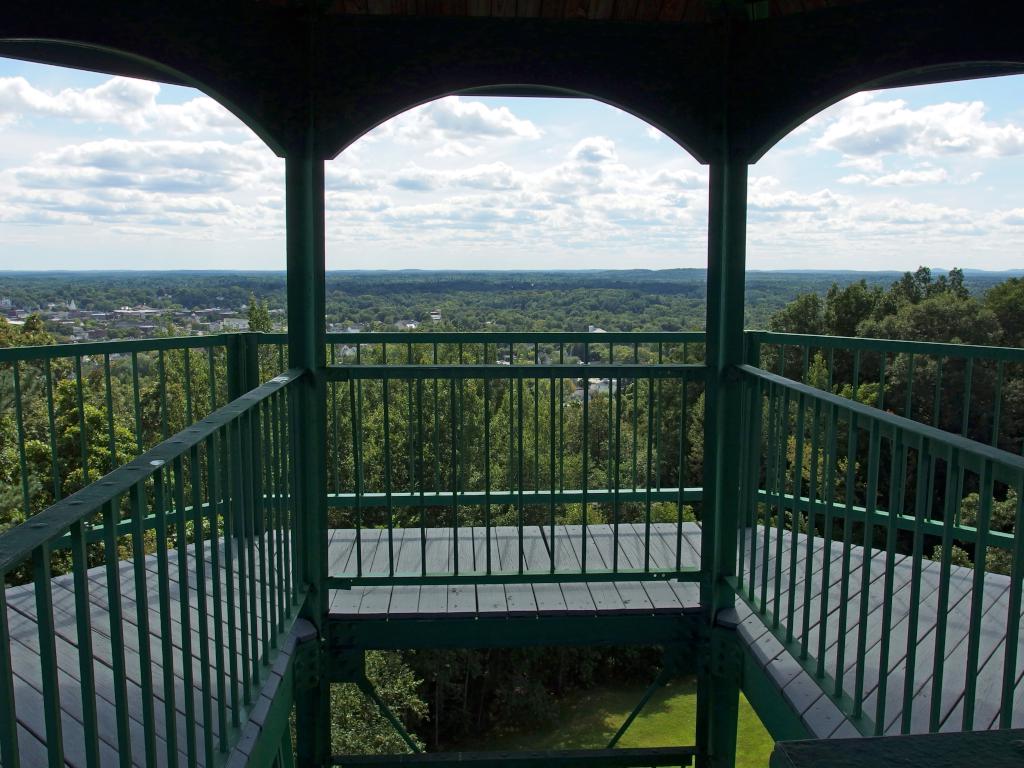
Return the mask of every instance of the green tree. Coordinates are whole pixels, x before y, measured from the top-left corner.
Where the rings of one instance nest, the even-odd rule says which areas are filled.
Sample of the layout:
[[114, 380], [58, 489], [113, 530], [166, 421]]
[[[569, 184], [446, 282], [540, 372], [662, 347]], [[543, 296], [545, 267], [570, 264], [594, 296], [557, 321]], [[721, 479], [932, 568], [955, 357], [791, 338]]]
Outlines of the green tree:
[[259, 300], [252, 292], [249, 297], [247, 314], [249, 326], [249, 330], [253, 332], [268, 332], [272, 331], [273, 327], [267, 300]]
[[[408, 752], [407, 746], [376, 705], [353, 684], [333, 684], [331, 694], [332, 727], [331, 732], [332, 750], [333, 754], [391, 754]], [[421, 682], [397, 652], [368, 651], [365, 658], [365, 671], [367, 677], [391, 712], [403, 722], [407, 730], [422, 720], [427, 715], [427, 706], [417, 691]], [[423, 748], [423, 742], [413, 736], [419, 747]]]
[[1003, 342], [1008, 345], [1018, 347], [1024, 346], [1024, 278], [1011, 278], [989, 290], [984, 297], [984, 306], [995, 315], [1003, 331]]

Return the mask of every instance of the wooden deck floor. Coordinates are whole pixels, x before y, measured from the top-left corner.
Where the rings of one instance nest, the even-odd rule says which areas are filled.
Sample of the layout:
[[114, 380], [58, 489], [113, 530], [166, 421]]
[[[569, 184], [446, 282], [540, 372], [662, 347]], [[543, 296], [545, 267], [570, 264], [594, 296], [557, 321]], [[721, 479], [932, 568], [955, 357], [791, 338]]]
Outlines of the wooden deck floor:
[[[464, 616], [541, 616], [673, 613], [700, 608], [697, 584], [672, 581], [595, 581], [584, 583], [497, 584], [440, 586], [366, 586], [332, 592], [331, 617], [345, 620], [392, 618]], [[397, 574], [420, 574], [425, 550], [428, 573], [454, 573], [454, 537], [451, 528], [425, 529], [422, 539], [420, 529], [395, 529], [389, 548], [387, 530], [363, 530], [360, 544], [364, 575], [387, 575], [389, 568], [389, 550], [393, 551]], [[528, 526], [523, 530], [523, 573], [548, 574], [553, 561], [556, 570], [579, 572], [584, 554], [582, 526], [556, 526], [553, 539], [548, 527]], [[488, 543], [491, 551], [491, 571], [518, 574], [520, 545], [518, 528], [500, 527], [487, 532], [485, 528], [462, 528], [458, 534], [461, 573], [486, 572]], [[643, 524], [621, 524], [617, 540], [611, 525], [587, 526], [586, 553], [588, 570], [604, 570], [613, 568], [613, 547], [618, 541], [620, 569], [643, 569], [646, 531]], [[334, 530], [331, 539], [329, 572], [333, 575], [355, 575], [357, 558], [355, 531]], [[650, 569], [674, 570], [676, 563], [676, 525], [652, 524]], [[684, 524], [681, 563], [682, 567], [699, 567], [700, 528], [695, 524]]]
[[[699, 605], [696, 583], [616, 581], [612, 582], [460, 585], [373, 585], [331, 592], [331, 617], [337, 620], [356, 621], [451, 617], [519, 617], [675, 614], [693, 610]], [[820, 737], [854, 736], [853, 728], [822, 690], [742, 602], [737, 613], [739, 636], [810, 730]], [[31, 585], [6, 590], [23, 765], [44, 765], [46, 756], [35, 606]], [[73, 587], [69, 575], [52, 580], [66, 764], [85, 766]], [[1007, 617], [1009, 578], [988, 574], [982, 596], [985, 628], [980, 649], [976, 729], [995, 726]], [[958, 729], [962, 712], [972, 571], [953, 567], [940, 701], [942, 729]], [[104, 568], [89, 571], [92, 627], [102, 765], [117, 765], [112, 649]], [[885, 707], [887, 732], [899, 731], [906, 664], [911, 563], [898, 557], [893, 585], [888, 684]], [[927, 731], [937, 616], [938, 565], [926, 561], [922, 576], [912, 731]], [[141, 672], [133, 575], [129, 563], [120, 569], [130, 723], [134, 764], [144, 764]], [[834, 676], [841, 584], [831, 584], [824, 626], [820, 620], [820, 572], [828, 559], [834, 579], [843, 547], [834, 543], [827, 555], [820, 538], [811, 546], [808, 645], [816, 652], [819, 634], [825, 631], [827, 671]], [[176, 580], [170, 592], [172, 641], [174, 645], [175, 741], [180, 762], [186, 764], [185, 695], [194, 696], [196, 713], [202, 713], [199, 679], [199, 639], [192, 621], [192, 680], [182, 672], [181, 611]], [[524, 572], [548, 572], [554, 550], [556, 568], [577, 569], [582, 555], [582, 528], [560, 525], [552, 542], [549, 530], [526, 528], [523, 537]], [[876, 553], [870, 565], [864, 663], [865, 712], [874, 715], [878, 692], [884, 588], [883, 557]], [[798, 540], [795, 572], [791, 580], [790, 534], [783, 533], [779, 605], [787, 613], [792, 593], [794, 616], [803, 614], [808, 551], [802, 536]], [[864, 552], [852, 546], [844, 672], [852, 681], [858, 637]], [[494, 571], [519, 571], [519, 536], [515, 528], [491, 529], [490, 548]], [[458, 533], [461, 572], [485, 569], [488, 539], [483, 529], [465, 528]], [[391, 546], [399, 572], [419, 573], [423, 547], [418, 530], [395, 531]], [[330, 573], [336, 576], [355, 573], [355, 532], [341, 529], [330, 533]], [[454, 536], [449, 529], [428, 529], [426, 543], [429, 571], [444, 571], [454, 565]], [[387, 532], [364, 530], [360, 548], [365, 574], [387, 573]], [[587, 532], [588, 568], [610, 568], [615, 535], [609, 526], [590, 526]], [[618, 537], [620, 568], [643, 568], [644, 526], [622, 525]], [[674, 568], [677, 536], [673, 525], [652, 526], [651, 561], [652, 568]], [[166, 765], [168, 726], [163, 713], [164, 692], [162, 668], [153, 665], [157, 764]], [[768, 607], [774, 611], [775, 533], [747, 540], [746, 568], [754, 547], [760, 565], [768, 558]], [[160, 648], [157, 570], [154, 557], [147, 570], [149, 641], [155, 659]], [[681, 563], [697, 566], [700, 532], [695, 524], [685, 526]], [[1024, 725], [1024, 642], [1022, 638], [1018, 663], [1014, 726]], [[206, 724], [196, 717], [196, 738], [201, 744]], [[174, 552], [170, 555], [172, 580], [178, 578]], [[762, 567], [753, 576], [759, 594]], [[802, 634], [802, 620], [794, 633], [798, 640]], [[194, 599], [188, 611], [197, 617]], [[209, 725], [216, 736], [215, 717]]]

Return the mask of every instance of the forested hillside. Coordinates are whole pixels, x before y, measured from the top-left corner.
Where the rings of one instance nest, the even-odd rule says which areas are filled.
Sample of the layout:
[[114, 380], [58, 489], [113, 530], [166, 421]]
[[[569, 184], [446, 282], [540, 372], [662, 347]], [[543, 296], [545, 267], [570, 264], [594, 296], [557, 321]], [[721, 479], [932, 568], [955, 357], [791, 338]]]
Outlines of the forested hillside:
[[[397, 322], [427, 320], [430, 310], [441, 309], [447, 330], [585, 330], [591, 324], [610, 330], [697, 330], [703, 327], [707, 274], [701, 269], [657, 271], [642, 270], [559, 272], [441, 272], [419, 271], [377, 272], [332, 272], [327, 275], [327, 322], [331, 324], [393, 327]], [[25, 273], [0, 273], [0, 298], [9, 298], [13, 306], [31, 310], [74, 300], [81, 310], [106, 311], [123, 306], [186, 309], [214, 307], [240, 308], [254, 294], [275, 309], [285, 308], [285, 277], [283, 273], [166, 272], [114, 273]], [[834, 282], [842, 287], [863, 280], [867, 287], [885, 289], [899, 273], [813, 272], [752, 272], [747, 275], [747, 327], [764, 327], [770, 315], [803, 293], [824, 294]], [[1006, 278], [1005, 274], [977, 272], [966, 275], [963, 286], [977, 296]]]

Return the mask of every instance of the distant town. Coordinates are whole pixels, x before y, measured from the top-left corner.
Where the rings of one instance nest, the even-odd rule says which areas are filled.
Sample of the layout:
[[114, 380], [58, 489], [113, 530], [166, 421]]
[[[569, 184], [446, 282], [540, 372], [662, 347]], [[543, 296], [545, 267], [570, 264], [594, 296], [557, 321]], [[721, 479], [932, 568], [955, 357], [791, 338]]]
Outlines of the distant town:
[[[73, 298], [65, 302], [49, 302], [40, 307], [19, 307], [12, 298], [0, 296], [0, 316], [13, 326], [22, 326], [32, 314], [41, 318], [46, 329], [62, 343], [145, 338], [170, 335], [189, 336], [248, 331], [250, 327], [249, 305], [181, 308], [171, 306], [153, 307], [147, 305], [121, 306], [107, 310], [82, 309]], [[400, 330], [415, 331], [424, 323], [441, 323], [443, 316], [440, 309], [433, 309], [422, 319], [401, 319], [394, 321], [393, 326]], [[329, 323], [327, 331], [331, 333], [352, 333], [368, 330], [363, 323]], [[279, 308], [267, 309], [274, 330], [286, 330], [285, 310]], [[168, 304], [171, 296], [161, 296]]]

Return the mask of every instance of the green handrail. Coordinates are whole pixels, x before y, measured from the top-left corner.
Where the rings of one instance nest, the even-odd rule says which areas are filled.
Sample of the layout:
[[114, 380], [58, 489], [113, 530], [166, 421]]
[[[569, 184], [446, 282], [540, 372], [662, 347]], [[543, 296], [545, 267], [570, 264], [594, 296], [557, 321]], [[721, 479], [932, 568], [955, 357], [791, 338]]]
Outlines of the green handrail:
[[[205, 764], [214, 764], [231, 750], [249, 713], [258, 703], [261, 682], [269, 678], [281, 636], [293, 623], [307, 586], [300, 582], [302, 548], [298, 546], [290, 447], [299, 437], [289, 400], [308, 373], [297, 368], [280, 375], [223, 406], [124, 465], [0, 535], [0, 577], [29, 566], [32, 584], [0, 591], [0, 708], [5, 714], [0, 731], [0, 756], [5, 766], [19, 766], [19, 714], [23, 712], [41, 729], [50, 765], [63, 764], [62, 695], [67, 696], [67, 649], [76, 655], [86, 764], [98, 764], [101, 753], [116, 752], [121, 764], [132, 764], [133, 749], [154, 765], [162, 742], [168, 764], [179, 764], [177, 729], [183, 714], [187, 763], [196, 764], [201, 749]], [[13, 680], [27, 673], [13, 667], [8, 607], [15, 604], [19, 623], [35, 623], [43, 708], [19, 700]], [[65, 588], [52, 578], [53, 557], [70, 548], [74, 606], [54, 600], [54, 592]], [[57, 653], [56, 627], [70, 620], [76, 625], [77, 643]], [[114, 729], [96, 723], [97, 697], [113, 697]], [[101, 664], [113, 665], [112, 691], [98, 687], [93, 671]], [[93, 655], [93, 631], [109, 632], [103, 659]], [[141, 707], [129, 704], [126, 688], [129, 676], [140, 689]], [[94, 523], [102, 524], [103, 544], [90, 543], [87, 532]], [[142, 741], [132, 740], [130, 722], [141, 724]], [[95, 627], [97, 605], [109, 618]], [[125, 515], [133, 525], [126, 537], [120, 523]], [[242, 461], [242, 444], [251, 447], [251, 461]], [[130, 587], [120, 568], [130, 563]], [[179, 685], [186, 695], [176, 701]]]
[[[865, 735], [882, 735], [894, 727], [905, 733], [924, 727], [933, 732], [953, 726], [967, 730], [1012, 721], [1021, 612], [1024, 524], [1024, 457], [752, 366], [740, 366], [749, 416], [747, 446], [741, 479], [746, 504], [741, 516], [739, 569], [735, 587], [778, 639]], [[1007, 528], [994, 530], [996, 506], [1011, 520]], [[937, 573], [937, 589], [925, 588], [923, 573]], [[895, 592], [904, 594], [907, 610], [894, 611]], [[947, 655], [955, 651], [959, 662], [950, 666]], [[788, 560], [788, 579], [783, 578], [782, 561]]]

